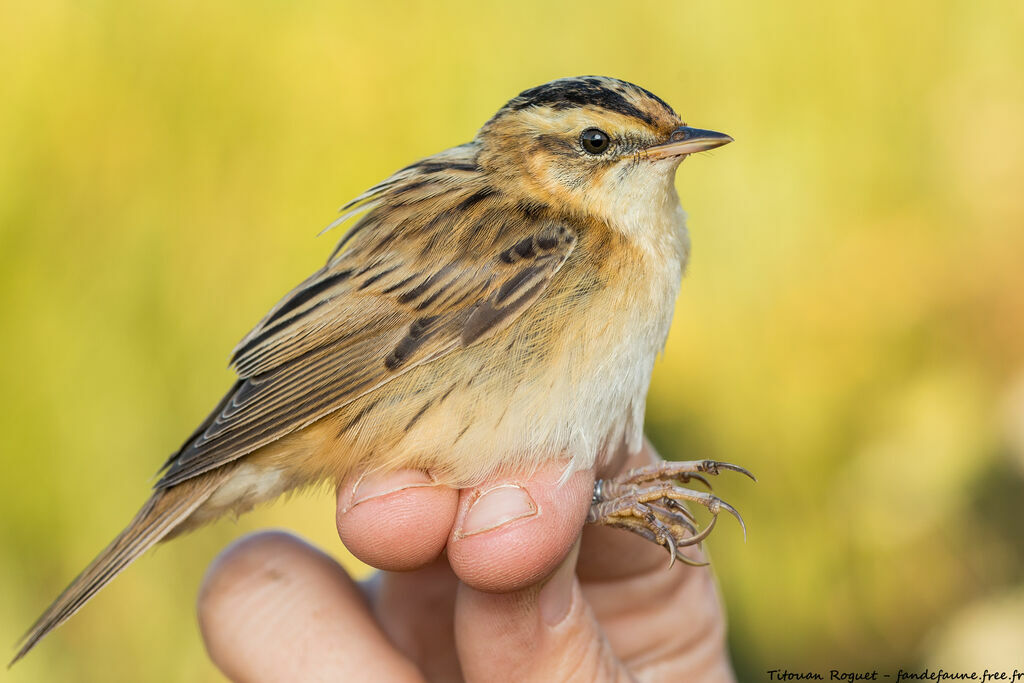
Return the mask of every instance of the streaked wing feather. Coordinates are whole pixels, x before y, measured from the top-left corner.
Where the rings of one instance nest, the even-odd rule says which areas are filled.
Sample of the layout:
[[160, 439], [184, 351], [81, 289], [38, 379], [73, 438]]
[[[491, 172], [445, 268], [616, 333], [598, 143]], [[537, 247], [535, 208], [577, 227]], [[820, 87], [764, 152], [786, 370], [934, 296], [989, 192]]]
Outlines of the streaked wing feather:
[[[429, 182], [405, 193], [395, 190], [424, 181], [404, 168], [407, 177], [369, 198], [383, 203], [369, 211], [352, 230], [358, 233], [347, 248], [283, 299], [237, 347], [232, 361], [241, 378], [219, 407], [170, 460], [157, 488], [169, 487], [234, 460], [319, 419], [411, 369], [500, 332], [537, 299], [569, 255], [575, 243], [575, 233], [565, 225], [522, 215], [512, 216], [471, 197], [488, 195], [471, 183]], [[480, 204], [459, 218], [481, 221], [461, 249], [437, 247], [438, 242], [452, 239], [449, 220], [424, 218], [423, 212], [402, 211], [415, 197], [430, 197], [450, 208]]]

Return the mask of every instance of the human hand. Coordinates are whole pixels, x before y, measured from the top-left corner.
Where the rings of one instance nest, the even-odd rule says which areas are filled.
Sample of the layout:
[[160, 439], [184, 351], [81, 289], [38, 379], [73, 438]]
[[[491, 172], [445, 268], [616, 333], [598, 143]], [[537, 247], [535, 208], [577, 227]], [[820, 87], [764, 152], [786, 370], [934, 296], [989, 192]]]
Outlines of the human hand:
[[[386, 681], [573, 681], [651, 680], [713, 682], [734, 680], [726, 651], [724, 617], [710, 569], [677, 564], [668, 571], [665, 550], [632, 534], [588, 524], [580, 535], [590, 502], [594, 472], [577, 472], [559, 487], [562, 463], [550, 463], [528, 478], [506, 477], [463, 491], [433, 485], [421, 472], [398, 473], [381, 480], [348, 481], [339, 489], [337, 523], [342, 541], [360, 560], [384, 570], [367, 584], [357, 585], [333, 559], [286, 532], [260, 532], [237, 541], [214, 560], [200, 592], [198, 607], [202, 635], [212, 660], [233, 681], [381, 680]], [[658, 458], [649, 445], [626, 468]], [[687, 549], [689, 557], [700, 559], [699, 549]]]

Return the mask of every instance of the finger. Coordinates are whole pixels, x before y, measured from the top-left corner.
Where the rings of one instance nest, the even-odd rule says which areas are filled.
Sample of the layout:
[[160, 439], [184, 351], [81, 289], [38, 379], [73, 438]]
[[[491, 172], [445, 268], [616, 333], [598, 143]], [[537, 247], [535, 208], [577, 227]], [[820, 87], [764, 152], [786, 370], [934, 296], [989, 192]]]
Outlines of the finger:
[[507, 592], [534, 584], [552, 572], [559, 564], [577, 539], [589, 508], [593, 486], [593, 471], [578, 471], [565, 479], [566, 462], [553, 460], [528, 477], [501, 476], [479, 486], [461, 491], [455, 525], [448, 542], [448, 557], [452, 568], [461, 581], [478, 590]]
[[628, 674], [617, 659], [584, 598], [574, 572], [578, 544], [546, 582], [503, 594], [480, 591], [464, 584], [460, 585], [456, 601], [455, 628], [457, 649], [465, 678], [468, 682], [505, 680], [528, 681], [612, 681], [629, 679]]
[[[632, 533], [589, 524], [583, 533], [578, 570], [583, 592], [615, 653], [634, 672], [654, 679], [708, 681], [734, 681], [726, 650], [724, 613], [710, 567], [693, 567], [677, 562], [673, 568], [667, 569], [664, 549]], [[648, 442], [644, 449], [622, 466], [624, 470], [648, 464], [659, 459]], [[690, 559], [706, 561], [705, 555], [695, 546], [685, 550]]]
[[553, 463], [532, 476], [498, 478], [462, 493], [457, 527], [449, 530], [452, 536], [448, 561], [442, 559], [414, 572], [383, 574], [376, 587], [375, 613], [383, 629], [399, 650], [417, 664], [430, 680], [457, 680], [461, 677], [455, 653], [453, 624], [457, 579], [453, 566], [466, 581], [491, 590], [512, 589], [540, 579], [561, 560], [577, 537], [592, 489], [592, 475], [580, 473], [561, 483], [566, 464]]
[[446, 558], [442, 558], [418, 570], [409, 572], [382, 572], [376, 576], [373, 606], [373, 611], [383, 631], [399, 651], [413, 662], [429, 681], [456, 681], [461, 679], [459, 663], [455, 652], [454, 629], [454, 610], [458, 580], [450, 567]]
[[402, 470], [385, 475], [370, 474], [346, 480], [338, 490], [337, 525], [339, 535], [346, 548], [362, 561], [377, 568], [394, 571], [406, 571], [427, 565], [438, 558], [446, 543], [454, 521], [459, 492], [450, 488], [436, 485], [426, 473], [416, 470]]
[[358, 588], [331, 558], [293, 536], [280, 532], [266, 532], [243, 538], [221, 553], [206, 574], [197, 605], [201, 631], [210, 657], [229, 679], [249, 681], [312, 681], [351, 678], [357, 680], [422, 681], [414, 666], [399, 654], [377, 627]]
[[338, 489], [336, 519], [339, 536], [349, 551], [362, 561], [385, 571], [362, 586], [372, 594], [372, 610], [382, 630], [399, 652], [411, 661], [431, 680], [456, 680], [460, 677], [454, 650], [453, 619], [456, 579], [442, 554], [454, 522], [459, 492], [450, 488], [436, 485], [427, 473], [416, 470], [404, 470], [384, 475], [370, 474], [346, 479]]
[[582, 590], [613, 650], [631, 671], [645, 679], [705, 681], [734, 681], [726, 645], [725, 617], [711, 570], [706, 567], [678, 566], [669, 571], [663, 565], [644, 573], [612, 581], [583, 583]]

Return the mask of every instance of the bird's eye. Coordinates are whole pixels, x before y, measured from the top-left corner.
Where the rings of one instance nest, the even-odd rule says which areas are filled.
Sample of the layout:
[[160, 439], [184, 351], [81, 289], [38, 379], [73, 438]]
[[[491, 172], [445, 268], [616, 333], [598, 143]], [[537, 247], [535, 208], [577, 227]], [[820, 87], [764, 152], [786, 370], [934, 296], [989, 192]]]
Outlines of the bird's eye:
[[580, 138], [582, 146], [586, 152], [593, 155], [597, 155], [602, 153], [608, 149], [610, 142], [609, 136], [604, 132], [595, 128], [589, 128], [582, 133]]

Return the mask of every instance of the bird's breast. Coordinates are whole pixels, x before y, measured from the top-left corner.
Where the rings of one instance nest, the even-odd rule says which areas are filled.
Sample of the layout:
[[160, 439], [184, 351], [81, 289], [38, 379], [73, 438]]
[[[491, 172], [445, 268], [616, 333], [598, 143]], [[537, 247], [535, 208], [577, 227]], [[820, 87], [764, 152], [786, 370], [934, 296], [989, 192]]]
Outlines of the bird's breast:
[[[485, 476], [497, 465], [519, 469], [548, 458], [568, 457], [573, 470], [587, 468], [625, 443], [632, 452], [642, 446], [644, 411], [653, 365], [667, 338], [687, 252], [682, 210], [652, 226], [651, 242], [641, 245], [618, 233], [581, 234], [577, 247], [555, 279], [549, 291], [507, 331], [482, 345], [462, 351], [436, 367], [430, 380], [449, 404], [448, 410], [426, 410], [404, 444], [432, 443], [438, 433], [451, 435], [454, 442], [441, 451], [453, 454], [447, 465], [459, 483]], [[456, 376], [466, 377], [460, 384], [447, 378]]]
[[645, 403], [654, 362], [667, 337], [687, 251], [681, 208], [653, 223], [646, 242], [613, 230], [581, 230], [576, 248], [543, 295], [510, 326], [494, 336], [413, 369], [336, 413], [328, 430], [338, 435], [331, 457], [336, 477], [354, 469], [416, 467], [430, 470], [437, 480], [460, 488], [477, 483], [499, 470], [523, 471], [552, 458], [569, 458], [573, 470], [589, 467], [624, 443], [633, 451], [641, 446]]

